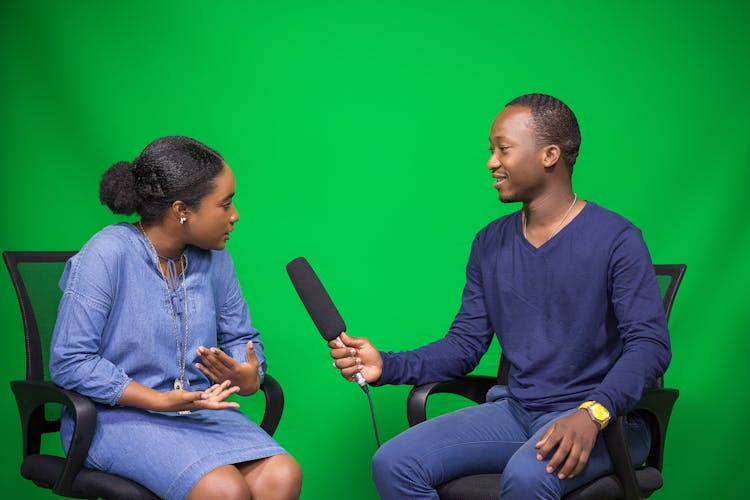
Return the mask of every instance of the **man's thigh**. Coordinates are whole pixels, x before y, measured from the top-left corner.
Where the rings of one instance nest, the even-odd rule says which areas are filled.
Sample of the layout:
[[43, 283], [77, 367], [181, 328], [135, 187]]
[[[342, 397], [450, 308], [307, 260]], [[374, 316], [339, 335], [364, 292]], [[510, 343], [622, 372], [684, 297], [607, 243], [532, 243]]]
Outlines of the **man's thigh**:
[[528, 439], [526, 423], [523, 419], [524, 414], [515, 401], [507, 399], [463, 409], [428, 420], [403, 432], [383, 445], [374, 458], [374, 469], [381, 465], [411, 476], [424, 484], [436, 486], [456, 477], [472, 474], [501, 472], [510, 458]]
[[[587, 464], [578, 476], [561, 480], [556, 477], [559, 469], [548, 474], [546, 467], [555, 450], [542, 460], [537, 459], [537, 449], [535, 445], [554, 421], [576, 411], [574, 409], [567, 412], [557, 413], [550, 413], [544, 416], [542, 425], [535, 425], [535, 433], [527, 442], [520, 446], [507, 465], [502, 481], [501, 498], [557, 498], [597, 478], [612, 472], [613, 466], [602, 435], [598, 436], [589, 458]], [[634, 465], [645, 460], [650, 444], [650, 435], [647, 425], [642, 419], [627, 417], [626, 422], [626, 436]]]

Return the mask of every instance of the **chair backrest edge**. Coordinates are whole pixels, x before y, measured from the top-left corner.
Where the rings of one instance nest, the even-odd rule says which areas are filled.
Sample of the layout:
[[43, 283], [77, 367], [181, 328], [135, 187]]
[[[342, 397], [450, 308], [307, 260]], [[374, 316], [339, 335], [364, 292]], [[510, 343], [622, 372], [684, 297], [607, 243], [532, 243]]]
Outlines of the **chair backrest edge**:
[[26, 379], [42, 381], [44, 377], [44, 368], [40, 363], [34, 361], [42, 358], [38, 326], [30, 298], [24, 283], [19, 267], [22, 263], [64, 262], [74, 255], [76, 251], [3, 251], [3, 258], [11, 278], [20, 308], [26, 343]]

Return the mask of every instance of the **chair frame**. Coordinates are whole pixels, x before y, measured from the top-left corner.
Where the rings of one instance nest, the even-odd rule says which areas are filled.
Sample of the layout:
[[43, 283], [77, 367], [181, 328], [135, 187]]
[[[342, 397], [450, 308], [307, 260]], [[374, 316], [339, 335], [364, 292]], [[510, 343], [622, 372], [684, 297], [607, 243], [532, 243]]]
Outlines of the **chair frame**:
[[[22, 475], [32, 468], [30, 464], [42, 464], [46, 467], [56, 469], [46, 476], [29, 478], [37, 485], [49, 489], [60, 496], [87, 498], [92, 497], [75, 486], [81, 472], [99, 474], [103, 480], [124, 482], [142, 498], [158, 498], [138, 483], [114, 475], [88, 469], [83, 466], [94, 433], [96, 421], [96, 407], [90, 399], [73, 391], [66, 390], [49, 381], [45, 381], [40, 336], [34, 309], [19, 269], [21, 263], [64, 263], [77, 252], [71, 251], [3, 251], [3, 258], [10, 274], [20, 308], [26, 342], [26, 380], [10, 381], [21, 419], [23, 451]], [[75, 421], [70, 447], [65, 458], [41, 454], [41, 435], [60, 431], [60, 419], [47, 420], [43, 406], [48, 403], [58, 403], [68, 408]], [[265, 379], [260, 388], [265, 396], [265, 411], [260, 425], [270, 436], [274, 433], [280, 422], [284, 406], [284, 396], [280, 383], [269, 374], [265, 374]]]
[[[510, 364], [502, 354], [497, 377], [470, 375], [450, 381], [429, 383], [413, 387], [407, 398], [407, 419], [410, 427], [427, 420], [427, 402], [430, 395], [441, 393], [449, 393], [462, 396], [478, 404], [484, 404], [488, 390], [498, 384], [507, 385]], [[656, 388], [647, 389], [633, 410], [646, 415], [652, 425], [652, 447], [645, 462], [646, 466], [662, 470], [665, 438], [672, 409], [679, 395], [679, 390], [663, 388], [663, 379], [656, 380]], [[624, 416], [619, 416], [601, 432], [614, 467], [614, 474], [619, 482], [623, 498], [627, 500], [639, 500], [644, 497], [632, 464], [626, 440]], [[655, 264], [654, 269], [657, 276], [670, 276], [671, 280], [662, 297], [666, 319], [669, 320], [676, 294], [684, 276], [687, 266], [683, 264]], [[575, 497], [572, 491], [566, 498]], [[590, 484], [603, 479], [599, 478]]]

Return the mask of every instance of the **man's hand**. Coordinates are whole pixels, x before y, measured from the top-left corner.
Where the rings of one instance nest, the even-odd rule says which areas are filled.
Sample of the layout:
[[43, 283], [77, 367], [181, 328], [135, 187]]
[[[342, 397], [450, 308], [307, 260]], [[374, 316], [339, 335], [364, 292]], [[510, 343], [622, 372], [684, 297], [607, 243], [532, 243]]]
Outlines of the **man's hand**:
[[560, 466], [558, 473], [558, 479], [572, 478], [579, 474], [587, 463], [600, 430], [599, 425], [592, 420], [587, 410], [581, 408], [573, 414], [563, 417], [552, 423], [539, 442], [535, 445], [538, 450], [537, 459], [541, 461], [557, 446], [557, 450], [550, 459], [546, 469], [548, 473], [552, 473]]
[[342, 332], [340, 336], [333, 340], [329, 341], [330, 354], [334, 361], [334, 367], [340, 370], [343, 377], [351, 381], [354, 379], [354, 375], [358, 370], [368, 383], [377, 381], [380, 377], [382, 373], [382, 358], [379, 351], [365, 338], [350, 337], [346, 333]]
[[260, 386], [258, 367], [259, 363], [254, 351], [251, 340], [246, 346], [247, 361], [242, 364], [216, 347], [208, 348], [201, 346], [195, 351], [203, 363], [196, 363], [197, 368], [214, 382], [219, 383], [229, 380], [232, 386], [239, 386], [239, 394], [245, 396], [255, 393]]

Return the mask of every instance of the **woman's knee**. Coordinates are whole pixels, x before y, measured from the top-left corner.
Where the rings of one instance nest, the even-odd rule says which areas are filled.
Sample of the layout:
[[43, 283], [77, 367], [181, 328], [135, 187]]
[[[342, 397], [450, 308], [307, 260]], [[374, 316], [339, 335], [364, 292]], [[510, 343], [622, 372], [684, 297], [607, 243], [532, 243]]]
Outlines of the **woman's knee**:
[[226, 465], [213, 470], [203, 476], [193, 488], [188, 496], [188, 500], [210, 500], [214, 499], [221, 500], [246, 500], [250, 498], [250, 491], [244, 478], [234, 466], [230, 465]]
[[262, 498], [267, 497], [270, 492], [273, 492], [273, 498], [298, 498], [301, 492], [302, 478], [302, 472], [300, 467], [296, 460], [290, 455], [283, 454], [269, 457], [264, 459], [258, 472], [248, 479], [248, 485], [254, 497]]

